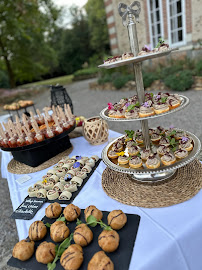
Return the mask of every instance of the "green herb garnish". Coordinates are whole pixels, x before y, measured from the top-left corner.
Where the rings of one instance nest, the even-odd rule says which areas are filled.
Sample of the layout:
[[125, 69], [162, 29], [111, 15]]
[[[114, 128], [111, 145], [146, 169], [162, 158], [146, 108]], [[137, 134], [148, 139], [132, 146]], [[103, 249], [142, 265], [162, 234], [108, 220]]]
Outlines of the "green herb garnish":
[[69, 237], [64, 240], [59, 246], [56, 246], [55, 252], [56, 250], [56, 255], [52, 263], [48, 263], [47, 266], [48, 270], [54, 270], [56, 267], [56, 263], [62, 255], [65, 250], [69, 247], [73, 238], [73, 233], [71, 233]]
[[164, 42], [163, 38], [159, 38], [159, 42], [157, 43], [156, 48], [159, 48], [163, 43], [164, 45]]
[[87, 223], [86, 224], [91, 226], [92, 227], [98, 226], [97, 225], [98, 223], [101, 227], [102, 228], [105, 230], [111, 231], [112, 229], [111, 227], [102, 222], [102, 220], [97, 221], [97, 220], [94, 216], [90, 215], [87, 219]]
[[77, 226], [83, 223], [82, 222], [82, 221], [77, 218], [76, 224]]
[[129, 138], [133, 138], [134, 132], [133, 130], [129, 131], [131, 130], [125, 130], [125, 132]]
[[167, 97], [162, 97], [161, 100], [162, 103], [166, 103]]
[[140, 103], [138, 102], [136, 102], [135, 107], [140, 107]]
[[132, 104], [127, 107], [127, 111], [130, 111], [134, 109], [135, 107], [136, 106]]

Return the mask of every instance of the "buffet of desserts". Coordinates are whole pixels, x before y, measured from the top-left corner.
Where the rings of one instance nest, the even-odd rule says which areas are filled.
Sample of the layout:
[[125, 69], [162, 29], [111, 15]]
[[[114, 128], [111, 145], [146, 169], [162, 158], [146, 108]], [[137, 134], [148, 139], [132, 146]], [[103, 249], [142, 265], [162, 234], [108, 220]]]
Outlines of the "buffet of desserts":
[[32, 188], [32, 186], [28, 188], [28, 193], [29, 197], [46, 198], [51, 201], [58, 199], [63, 201], [67, 201], [71, 199], [72, 193], [77, 191], [81, 187], [84, 180], [93, 169], [96, 163], [99, 159], [99, 156], [94, 155], [89, 158], [80, 156], [64, 157], [51, 169], [48, 170], [46, 175], [41, 178], [43, 179], [36, 182]]
[[12, 104], [7, 104], [3, 106], [4, 110], [18, 110], [22, 108], [24, 108], [30, 106], [34, 104], [32, 100], [19, 100], [21, 101], [10, 103]]
[[[20, 241], [14, 246], [12, 254], [17, 262], [21, 261], [21, 267], [26, 266], [26, 261], [30, 260], [34, 265], [29, 269], [37, 269], [33, 267], [41, 267], [38, 269], [46, 269], [40, 266], [47, 265], [48, 269], [63, 269], [68, 270], [72, 269], [76, 270], [81, 268], [91, 270], [102, 270], [100, 269], [113, 270], [119, 266], [115, 264], [110, 257], [114, 258], [113, 253], [116, 254], [117, 249], [122, 251], [119, 257], [123, 256], [123, 252], [131, 252], [128, 250], [133, 249], [134, 241], [127, 246], [127, 251], [124, 249], [129, 237], [134, 239], [134, 235], [126, 234], [135, 225], [127, 223], [133, 215], [127, 215], [121, 210], [114, 210], [110, 212], [102, 212], [93, 205], [88, 206], [85, 210], [82, 210], [74, 204], [67, 205], [64, 209], [57, 203], [51, 203], [45, 210], [45, 217], [41, 220], [35, 221], [30, 225], [28, 238]], [[56, 243], [61, 243], [57, 247]], [[120, 240], [123, 242], [120, 246]], [[116, 256], [116, 262], [119, 260]], [[106, 219], [106, 223], [102, 222]], [[37, 247], [35, 252], [36, 245]]]
[[168, 128], [170, 129], [165, 129], [160, 126], [149, 130], [150, 137], [152, 144], [150, 149], [146, 149], [144, 145], [142, 132], [140, 130], [132, 131], [126, 130], [126, 135], [116, 140], [111, 146], [108, 151], [108, 158], [114, 163], [118, 165], [123, 167], [136, 169], [141, 168], [155, 169], [161, 166], [168, 166], [173, 164], [179, 160], [181, 160], [188, 156], [194, 147], [194, 143], [191, 137], [186, 132], [173, 127]]
[[149, 93], [145, 93], [145, 102], [141, 104], [139, 102], [137, 94], [129, 98], [122, 98], [119, 102], [112, 104], [113, 103], [108, 103], [108, 116], [112, 118], [122, 118], [133, 119], [147, 117], [157, 114], [161, 114], [167, 112], [180, 106], [180, 105], [182, 101], [181, 97], [177, 94], [162, 93], [160, 92], [157, 94]]
[[37, 109], [37, 115], [34, 115], [33, 112], [30, 112], [31, 117], [29, 119], [24, 113], [21, 120], [16, 115], [16, 121], [14, 122], [10, 120], [6, 123], [3, 123], [4, 129], [0, 122], [0, 147], [5, 148], [15, 148], [35, 144], [54, 137], [68, 130], [75, 125], [75, 119], [73, 115], [69, 106], [65, 104], [64, 111], [60, 106], [52, 107], [53, 112], [51, 116], [48, 112], [48, 108], [44, 108], [44, 115]]

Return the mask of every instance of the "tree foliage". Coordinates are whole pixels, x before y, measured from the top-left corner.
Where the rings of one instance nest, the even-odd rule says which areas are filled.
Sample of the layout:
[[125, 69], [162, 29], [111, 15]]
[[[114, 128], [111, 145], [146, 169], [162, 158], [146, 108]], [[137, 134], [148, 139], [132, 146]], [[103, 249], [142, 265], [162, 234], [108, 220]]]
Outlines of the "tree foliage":
[[14, 88], [16, 80], [22, 81], [25, 80], [30, 81], [34, 78], [38, 78], [43, 74], [48, 72], [52, 66], [54, 66], [57, 62], [54, 51], [50, 46], [50, 38], [54, 31], [56, 21], [59, 14], [59, 10], [55, 8], [51, 0], [9, 0], [0, 1], [0, 51], [1, 59], [3, 59], [6, 67], [10, 82], [10, 86]]

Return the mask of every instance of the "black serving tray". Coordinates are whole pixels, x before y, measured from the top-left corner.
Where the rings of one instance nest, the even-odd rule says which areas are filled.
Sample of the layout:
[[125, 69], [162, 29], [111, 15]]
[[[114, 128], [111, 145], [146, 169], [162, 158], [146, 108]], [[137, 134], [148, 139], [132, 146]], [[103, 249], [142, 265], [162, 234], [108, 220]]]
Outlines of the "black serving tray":
[[[114, 264], [114, 268], [117, 270], [128, 270], [129, 268], [132, 253], [139, 225], [140, 220], [140, 216], [131, 214], [127, 214], [127, 222], [125, 226], [121, 230], [117, 231], [120, 237], [120, 243], [118, 248], [115, 252], [111, 253], [106, 253], [106, 255], [110, 257]], [[84, 260], [82, 265], [78, 270], [87, 270], [88, 263], [96, 252], [101, 251], [101, 249], [98, 244], [98, 237], [102, 231], [101, 227], [97, 225], [95, 228], [90, 227], [93, 233], [93, 240], [88, 246], [83, 248], [84, 256]], [[47, 265], [42, 264], [37, 262], [34, 255], [30, 259], [24, 262], [18, 260], [12, 257], [11, 257], [7, 263], [10, 266], [22, 269], [33, 270], [37, 269], [38, 270], [47, 270]], [[50, 237], [49, 228], [48, 233], [44, 239], [35, 243], [35, 249], [41, 242], [45, 241], [50, 242], [54, 242]], [[66, 225], [69, 227], [71, 234], [76, 226], [76, 222], [71, 222]], [[49, 222], [48, 223], [52, 224], [56, 219], [49, 219], [45, 217], [41, 220], [45, 223]], [[103, 211], [103, 222], [107, 223], [107, 217], [110, 212]], [[59, 261], [58, 261], [55, 269], [60, 270], [64, 270]], [[85, 222], [84, 215], [84, 210], [82, 210], [81, 215], [79, 219]], [[72, 239], [72, 245], [74, 242]]]
[[74, 130], [75, 126], [72, 126], [71, 128], [61, 134], [60, 134], [49, 139], [45, 139], [44, 141], [25, 146], [13, 148], [2, 148], [3, 151], [7, 151], [11, 152], [15, 160], [30, 166], [35, 167], [39, 165], [60, 153], [71, 147], [71, 145], [68, 134], [72, 131]]

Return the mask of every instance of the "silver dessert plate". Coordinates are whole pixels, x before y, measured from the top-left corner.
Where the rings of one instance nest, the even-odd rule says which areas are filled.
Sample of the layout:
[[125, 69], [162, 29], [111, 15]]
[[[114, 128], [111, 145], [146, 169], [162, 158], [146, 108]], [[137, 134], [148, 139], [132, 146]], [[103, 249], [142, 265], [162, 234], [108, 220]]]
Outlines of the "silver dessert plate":
[[134, 63], [136, 63], [151, 59], [161, 57], [169, 54], [173, 51], [179, 50], [177, 49], [179, 48], [174, 48], [166, 51], [154, 53], [149, 53], [145, 55], [133, 57], [129, 58], [129, 59], [117, 61], [109, 64], [104, 64], [97, 66], [100, 68], [110, 69], [113, 68], [121, 66], [128, 65]]
[[181, 103], [177, 108], [170, 110], [167, 112], [159, 114], [156, 114], [152, 116], [137, 118], [129, 118], [131, 119], [125, 118], [117, 118], [109, 117], [108, 114], [108, 109], [107, 107], [103, 109], [100, 113], [100, 116], [104, 119], [108, 121], [134, 121], [145, 120], [153, 118], [157, 118], [158, 117], [167, 115], [171, 113], [173, 113], [179, 111], [184, 108], [189, 104], [189, 99], [186, 97], [182, 95], [180, 95]]
[[[126, 173], [131, 175], [135, 179], [142, 182], [148, 182], [153, 181], [151, 182], [161, 181], [166, 179], [174, 174], [176, 170], [177, 169], [186, 165], [192, 161], [198, 156], [200, 152], [201, 146], [200, 140], [192, 133], [187, 131], [185, 131], [193, 140], [193, 146], [194, 144], [192, 151], [190, 151], [188, 156], [183, 159], [179, 160], [177, 160], [174, 164], [167, 166], [166, 166], [161, 163], [160, 167], [155, 169], [148, 169], [144, 163], [142, 168], [135, 169], [128, 167], [121, 166], [112, 161], [108, 158], [108, 152], [111, 148], [112, 144], [119, 138], [125, 137], [123, 135], [117, 138], [111, 142], [103, 149], [102, 154], [102, 159], [105, 164], [106, 165], [111, 169], [122, 173]], [[176, 129], [182, 131], [184, 131], [181, 129]]]

